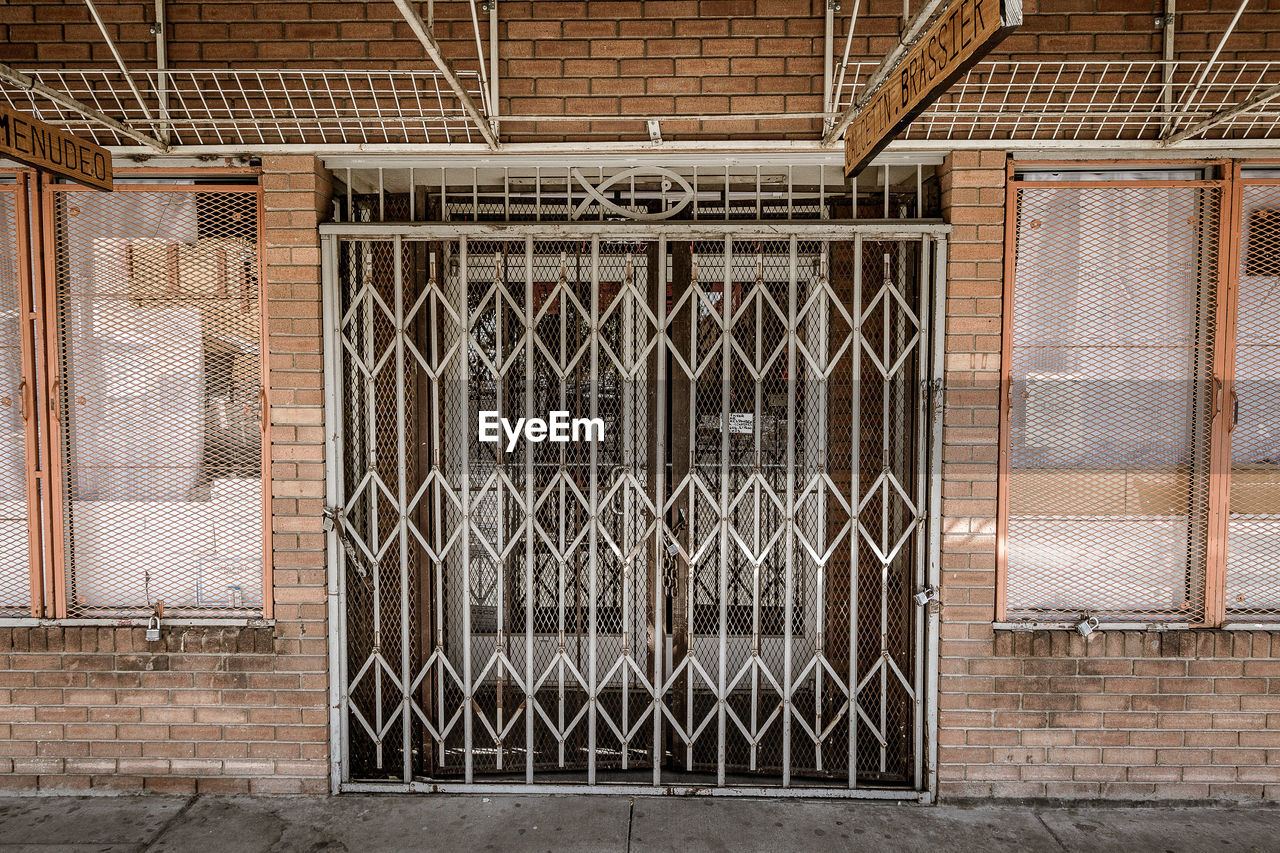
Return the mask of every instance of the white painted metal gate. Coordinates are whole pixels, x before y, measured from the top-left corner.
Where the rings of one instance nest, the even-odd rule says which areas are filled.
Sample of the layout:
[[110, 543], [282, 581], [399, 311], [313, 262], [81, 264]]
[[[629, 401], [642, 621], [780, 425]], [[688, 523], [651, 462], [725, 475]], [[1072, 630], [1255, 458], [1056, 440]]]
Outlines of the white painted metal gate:
[[[437, 789], [542, 785], [819, 794], [928, 796], [936, 614], [915, 597], [936, 584], [937, 453], [941, 364], [937, 275], [946, 253], [943, 226], [702, 222], [679, 223], [324, 225], [333, 612], [335, 787]], [[491, 409], [514, 421], [559, 411], [604, 422], [603, 441], [478, 441], [478, 414]]]

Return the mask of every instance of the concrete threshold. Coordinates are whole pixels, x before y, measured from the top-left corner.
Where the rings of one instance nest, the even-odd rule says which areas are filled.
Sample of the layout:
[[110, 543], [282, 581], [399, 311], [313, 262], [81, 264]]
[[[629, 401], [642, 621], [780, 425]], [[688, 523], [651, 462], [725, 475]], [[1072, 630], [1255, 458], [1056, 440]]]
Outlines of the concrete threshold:
[[585, 796], [441, 795], [345, 795], [337, 797], [226, 796], [175, 797], [154, 795], [105, 797], [49, 795], [0, 797], [0, 851], [101, 851], [107, 853], [278, 851], [553, 851], [563, 853], [574, 851], [802, 851], [808, 853], [831, 851], [1051, 851], [1171, 853], [1214, 851], [1272, 851], [1280, 849], [1280, 809], [1263, 806], [1101, 806], [985, 804], [927, 806], [841, 801]]

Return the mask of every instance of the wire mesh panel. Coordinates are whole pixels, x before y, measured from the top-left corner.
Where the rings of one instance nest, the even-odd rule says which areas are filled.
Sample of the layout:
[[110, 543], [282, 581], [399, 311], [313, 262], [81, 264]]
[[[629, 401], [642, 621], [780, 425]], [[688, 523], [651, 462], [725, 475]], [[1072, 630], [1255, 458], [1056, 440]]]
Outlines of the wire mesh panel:
[[20, 253], [25, 253], [26, 184], [22, 182], [5, 180], [11, 176], [0, 175], [0, 320], [4, 332], [0, 339], [0, 615], [31, 615], [32, 578], [30, 510], [28, 487], [28, 447], [29, 389], [22, 345], [30, 325], [22, 289], [31, 287], [25, 275]]
[[160, 189], [120, 188], [110, 194], [55, 188], [48, 194], [53, 238], [52, 282], [59, 333], [55, 416], [60, 430], [62, 459], [61, 508], [67, 616], [146, 615], [161, 602], [166, 615], [243, 616], [263, 613], [264, 546], [262, 332], [259, 289], [257, 189], [189, 186]]
[[1250, 621], [1280, 619], [1280, 423], [1276, 422], [1280, 406], [1280, 183], [1247, 183], [1242, 189], [1242, 230], [1235, 312], [1235, 337], [1229, 419], [1231, 458], [1225, 601], [1227, 619]]
[[917, 243], [864, 240], [854, 258], [859, 348], [854, 356], [856, 398], [854, 440], [856, 482], [852, 490], [858, 555], [856, 587], [849, 596], [853, 643], [849, 661], [850, 681], [854, 683], [858, 724], [854, 736], [854, 760], [860, 773], [882, 783], [909, 779], [921, 736], [915, 707], [922, 688], [920, 666], [912, 653], [918, 612], [911, 597], [923, 585], [927, 524], [922, 446], [926, 438], [927, 354], [931, 319], [927, 313], [927, 289], [918, 285], [921, 246]]
[[1203, 619], [1214, 398], [1213, 365], [1219, 267], [1220, 185], [1204, 182], [1125, 184], [1069, 182], [1061, 184], [1015, 183], [1016, 237], [1009, 350], [1006, 610], [1010, 619], [1106, 618], [1196, 622]]
[[341, 700], [347, 780], [688, 785], [779, 784], [910, 787], [920, 782], [922, 667], [911, 595], [922, 582], [926, 544], [923, 378], [931, 341], [920, 239], [878, 242], [860, 264], [860, 243], [786, 235], [687, 237], [604, 230], [579, 237], [441, 227], [444, 237], [344, 237], [334, 242], [330, 349], [340, 389], [338, 450], [342, 461], [331, 517], [342, 574], [345, 634]]

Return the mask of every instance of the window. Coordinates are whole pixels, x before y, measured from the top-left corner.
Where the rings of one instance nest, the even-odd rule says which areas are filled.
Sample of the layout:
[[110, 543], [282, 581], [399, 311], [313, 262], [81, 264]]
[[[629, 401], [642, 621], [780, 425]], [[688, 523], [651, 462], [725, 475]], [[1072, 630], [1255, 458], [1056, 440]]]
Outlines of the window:
[[1205, 179], [1203, 174], [1023, 175], [1010, 182], [1011, 267], [1007, 272], [999, 559], [1002, 576], [998, 620], [1060, 623], [1093, 616], [1104, 622], [1215, 624], [1280, 616], [1280, 480], [1275, 469], [1280, 453], [1275, 367], [1280, 350], [1280, 311], [1275, 298], [1280, 276], [1270, 206], [1280, 206], [1280, 184], [1244, 186], [1246, 227], [1253, 227], [1260, 245], [1240, 254], [1240, 198], [1231, 179]]
[[[246, 617], [268, 615], [264, 458], [266, 448], [263, 337], [258, 258], [259, 194], [257, 186], [129, 183], [118, 178], [116, 191], [105, 193], [62, 184], [43, 187], [43, 222], [31, 241], [46, 256], [42, 279], [31, 283], [37, 317], [52, 344], [35, 348], [37, 371], [25, 370], [22, 379], [45, 404], [22, 410], [44, 444], [34, 457], [50, 471], [44, 476], [21, 470], [23, 457], [0, 446], [0, 462], [16, 456], [11, 483], [0, 480], [0, 589], [9, 608], [9, 580], [20, 557], [4, 527], [12, 488], [39, 486], [32, 530], [46, 530], [48, 560], [22, 555], [33, 581], [22, 588], [29, 614], [75, 618], [147, 616], [159, 606], [170, 617]], [[24, 248], [15, 240], [11, 256], [21, 259]], [[8, 293], [0, 279], [0, 302]]]
[[39, 506], [29, 462], [35, 458], [36, 433], [30, 423], [31, 387], [28, 378], [34, 345], [33, 326], [29, 319], [31, 293], [26, 254], [20, 251], [26, 240], [26, 174], [0, 174], [0, 316], [3, 320], [3, 330], [0, 334], [0, 617], [31, 615], [33, 597], [42, 580], [38, 559], [39, 555], [38, 523], [29, 527], [28, 518], [39, 518]]
[[1228, 367], [1230, 388], [1228, 422], [1230, 454], [1230, 485], [1226, 535], [1225, 612], [1227, 618], [1247, 621], [1280, 620], [1280, 179], [1246, 177], [1240, 181], [1241, 219], [1244, 231], [1233, 319], [1233, 340]]

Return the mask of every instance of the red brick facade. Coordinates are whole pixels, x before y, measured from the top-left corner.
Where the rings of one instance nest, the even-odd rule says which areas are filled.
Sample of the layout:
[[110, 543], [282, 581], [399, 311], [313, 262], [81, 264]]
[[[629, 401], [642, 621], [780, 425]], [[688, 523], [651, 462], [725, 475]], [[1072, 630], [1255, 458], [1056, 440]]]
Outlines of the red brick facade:
[[1264, 631], [1106, 631], [1085, 639], [1074, 631], [993, 631], [996, 588], [996, 534], [1006, 163], [1004, 151], [953, 153], [941, 172], [943, 215], [953, 226], [948, 271], [942, 533], [942, 610], [939, 716], [939, 797], [1034, 797], [1102, 799], [1278, 799], [1280, 793], [1280, 636]]
[[[1088, 641], [1068, 631], [1011, 632], [994, 630], [997, 474], [1006, 162], [1002, 151], [952, 153], [940, 171], [944, 219], [952, 225], [947, 274], [942, 599], [939, 711], [939, 793], [943, 798], [996, 796], [1150, 799], [1280, 799], [1280, 634], [1224, 631], [1100, 632]], [[0, 628], [0, 788], [320, 793], [329, 789], [329, 674], [325, 537], [320, 523], [325, 494], [324, 396], [318, 222], [326, 220], [332, 185], [316, 157], [264, 156], [264, 260], [269, 336], [274, 623], [247, 627], [173, 627], [159, 643], [147, 643], [140, 628], [46, 624]], [[499, 0], [502, 115], [587, 115], [816, 112], [822, 109], [823, 0], [656, 0], [588, 3]], [[207, 4], [167, 2], [169, 59], [177, 67], [428, 67], [421, 50], [391, 2], [229, 2]], [[1160, 58], [1159, 6], [1113, 0], [1026, 0], [1027, 24], [995, 54], [1015, 59]], [[82, 4], [44, 0], [0, 6], [0, 62], [17, 66], [109, 66], [111, 56]], [[1219, 0], [1179, 0], [1177, 57], [1200, 59], [1211, 52], [1236, 5]], [[1280, 52], [1277, 0], [1263, 0], [1244, 14], [1225, 57], [1272, 59]], [[148, 3], [99, 4], [128, 63], [155, 62]], [[817, 119], [773, 119], [700, 125], [672, 121], [663, 133], [813, 139], [821, 126]], [[901, 3], [875, 0], [858, 21], [852, 59], [878, 61], [899, 39]], [[440, 2], [435, 7], [442, 44], [461, 69], [476, 67], [469, 6]], [[515, 141], [572, 137], [607, 141], [635, 129], [616, 122], [503, 124]]]
[[[499, 0], [500, 114], [587, 116], [814, 113], [822, 110], [824, 0]], [[430, 68], [430, 63], [392, 2], [230, 1], [210, 4], [167, 2], [169, 64], [176, 68], [257, 67]], [[990, 57], [1054, 62], [1061, 60], [1157, 60], [1163, 57], [1158, 5], [1112, 0], [1024, 0], [1025, 25], [996, 49]], [[108, 67], [112, 56], [83, 4], [39, 0], [0, 6], [0, 61], [19, 67]], [[1210, 54], [1238, 5], [1228, 0], [1191, 0], [1179, 3], [1175, 59], [1199, 60]], [[851, 47], [850, 61], [876, 63], [897, 44], [903, 23], [899, 0], [863, 2]], [[812, 138], [820, 128], [819, 119], [663, 123], [666, 138], [695, 134], [707, 137]], [[155, 40], [148, 27], [154, 13], [147, 3], [111, 3], [99, 8], [125, 60], [141, 67], [155, 62]], [[1280, 50], [1280, 33], [1274, 28], [1275, 0], [1249, 4], [1221, 58], [1268, 60]], [[436, 36], [458, 70], [476, 70], [479, 64], [468, 3], [435, 2]], [[503, 134], [522, 141], [568, 138], [601, 141], [645, 131], [637, 122], [507, 123]], [[842, 51], [850, 8], [836, 15], [836, 59]]]
[[323, 393], [317, 222], [327, 208], [330, 184], [312, 156], [265, 158], [263, 165], [265, 282], [270, 339], [274, 624], [244, 627], [175, 625], [164, 631], [160, 642], [146, 642], [143, 627], [49, 626], [0, 628], [0, 789], [39, 788], [298, 793], [328, 790], [328, 678], [325, 550], [319, 521], [324, 492]]

